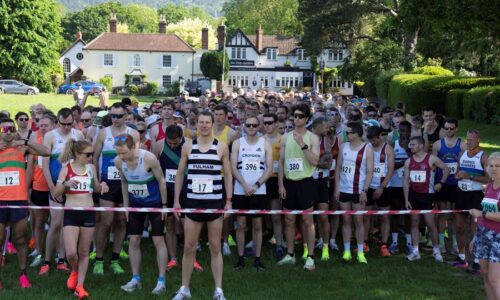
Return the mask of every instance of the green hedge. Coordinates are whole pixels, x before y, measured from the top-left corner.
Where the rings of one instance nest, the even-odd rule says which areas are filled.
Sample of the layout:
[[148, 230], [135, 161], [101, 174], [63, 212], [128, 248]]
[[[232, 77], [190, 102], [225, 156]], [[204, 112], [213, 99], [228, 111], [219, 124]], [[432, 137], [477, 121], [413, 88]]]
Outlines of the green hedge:
[[495, 86], [489, 86], [477, 87], [469, 90], [464, 94], [463, 103], [463, 114], [466, 119], [470, 119], [478, 122], [496, 125], [500, 125], [500, 84]]
[[452, 76], [454, 75], [452, 71], [447, 69], [440, 66], [422, 66], [424, 67], [419, 67], [414, 69], [411, 73], [418, 74], [431, 75], [448, 76]]
[[478, 86], [495, 85], [500, 85], [500, 78], [487, 77], [481, 78], [447, 76], [436, 76], [417, 74], [403, 74], [394, 76], [389, 85], [388, 104], [394, 106], [399, 101], [406, 103], [407, 113], [414, 114], [420, 113], [421, 108], [425, 106], [433, 107], [438, 112], [445, 112], [446, 95], [449, 90], [454, 89], [470, 89]]
[[375, 79], [375, 85], [377, 97], [381, 103], [387, 103], [389, 87], [390, 82], [394, 76], [402, 73], [402, 70], [387, 70], [389, 71], [384, 71], [379, 74]]
[[455, 118], [459, 119], [463, 119], [464, 117], [463, 113], [464, 111], [463, 107], [464, 105], [464, 100], [463, 102], [464, 94], [469, 90], [467, 89], [452, 89], [446, 94], [445, 113], [446, 116]]

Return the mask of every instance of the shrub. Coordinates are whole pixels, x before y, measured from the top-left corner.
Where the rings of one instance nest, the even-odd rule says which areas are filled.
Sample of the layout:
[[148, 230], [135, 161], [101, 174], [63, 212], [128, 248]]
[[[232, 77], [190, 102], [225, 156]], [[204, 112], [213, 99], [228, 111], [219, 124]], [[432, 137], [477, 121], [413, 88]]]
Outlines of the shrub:
[[108, 76], [106, 76], [99, 79], [99, 83], [106, 87], [106, 88], [108, 91], [112, 91], [112, 78]]
[[132, 84], [128, 86], [128, 94], [133, 95], [134, 95], [138, 94], [139, 90], [139, 88], [135, 85]]
[[375, 79], [375, 83], [376, 93], [379, 100], [383, 103], [387, 103], [389, 87], [389, 84], [392, 79], [394, 75], [400, 74], [403, 72], [400, 70], [387, 70], [389, 71], [384, 71], [379, 74]]
[[144, 90], [145, 95], [153, 96], [157, 94], [158, 90], [158, 84], [154, 82], [148, 82], [145, 87], [145, 92]]
[[452, 89], [446, 94], [445, 113], [446, 117], [451, 117], [459, 119], [463, 119], [464, 117], [463, 113], [464, 109], [464, 101], [463, 103], [464, 94], [469, 90], [465, 89]]
[[465, 118], [480, 122], [496, 125], [500, 125], [500, 84], [495, 86], [484, 86], [471, 89], [465, 93], [463, 99], [464, 103], [463, 112]]
[[180, 93], [180, 85], [179, 81], [175, 81], [165, 90], [166, 96], [178, 96]]
[[452, 71], [447, 69], [440, 66], [425, 66], [421, 67], [418, 67], [414, 69], [412, 73], [417, 74], [431, 75], [448, 76], [452, 76], [454, 75]]

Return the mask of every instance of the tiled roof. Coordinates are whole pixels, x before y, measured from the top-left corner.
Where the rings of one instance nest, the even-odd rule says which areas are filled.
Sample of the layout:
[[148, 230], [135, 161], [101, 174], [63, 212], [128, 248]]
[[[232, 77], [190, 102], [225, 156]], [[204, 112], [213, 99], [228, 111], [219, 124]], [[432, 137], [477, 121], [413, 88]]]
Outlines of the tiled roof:
[[137, 51], [160, 52], [194, 52], [194, 49], [179, 37], [174, 34], [163, 34], [157, 33], [153, 34], [147, 33], [118, 33], [104, 32], [86, 45], [85, 50], [104, 50], [127, 51]]
[[[291, 37], [275, 35], [263, 35], [263, 41], [262, 45], [263, 49], [270, 47], [278, 48], [278, 55], [294, 54], [290, 52], [293, 52], [296, 48], [301, 48], [299, 39], [295, 37]], [[254, 46], [256, 46], [256, 35], [247, 35], [248, 39], [251, 41]]]

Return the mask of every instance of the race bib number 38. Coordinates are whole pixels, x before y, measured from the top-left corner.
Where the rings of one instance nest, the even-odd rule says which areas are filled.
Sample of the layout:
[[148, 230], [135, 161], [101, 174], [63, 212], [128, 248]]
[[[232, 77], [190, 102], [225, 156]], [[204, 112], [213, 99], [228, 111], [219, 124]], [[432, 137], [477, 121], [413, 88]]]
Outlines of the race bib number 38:
[[13, 186], [19, 186], [19, 171], [10, 171], [8, 172], [0, 172], [0, 186], [6, 187]]
[[292, 159], [287, 159], [286, 164], [287, 168], [289, 172], [302, 172], [303, 170], [303, 162], [302, 158], [294, 158]]
[[107, 179], [110, 180], [121, 180], [121, 176], [119, 171], [118, 170], [115, 166], [109, 166], [108, 169], [108, 174]]
[[421, 183], [426, 182], [426, 171], [417, 171], [413, 170], [411, 171], [410, 172], [410, 178], [411, 182], [417, 183]]
[[169, 183], [175, 183], [176, 178], [177, 170], [173, 169], [166, 169], [165, 172], [165, 181]]
[[213, 182], [212, 178], [196, 178], [192, 180], [192, 189], [193, 193], [199, 193], [197, 194], [206, 193], [212, 193], [213, 191]]

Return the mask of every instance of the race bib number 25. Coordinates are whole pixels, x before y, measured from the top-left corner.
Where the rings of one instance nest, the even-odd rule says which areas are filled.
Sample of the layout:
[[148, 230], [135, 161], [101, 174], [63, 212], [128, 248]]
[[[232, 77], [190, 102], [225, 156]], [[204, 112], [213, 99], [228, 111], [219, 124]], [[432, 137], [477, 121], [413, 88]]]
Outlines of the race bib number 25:
[[121, 176], [119, 170], [117, 168], [113, 166], [109, 166], [108, 169], [108, 174], [107, 179], [110, 180], [121, 180]]

